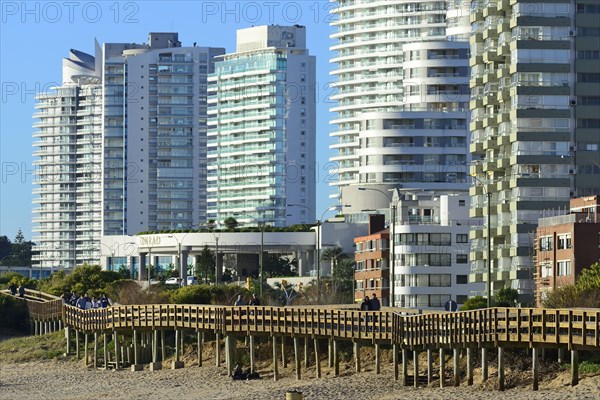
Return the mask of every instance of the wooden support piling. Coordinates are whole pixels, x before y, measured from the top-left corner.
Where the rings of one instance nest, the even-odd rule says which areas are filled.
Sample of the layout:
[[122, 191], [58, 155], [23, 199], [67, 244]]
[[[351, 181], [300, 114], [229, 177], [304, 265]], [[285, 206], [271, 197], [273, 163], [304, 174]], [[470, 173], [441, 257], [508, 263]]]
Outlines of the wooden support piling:
[[161, 330], [160, 332], [161, 338], [161, 360], [163, 363], [166, 359], [166, 334], [165, 330]]
[[460, 350], [454, 347], [453, 352], [453, 370], [454, 386], [456, 387], [460, 386], [460, 371], [459, 360], [460, 360], [459, 356]]
[[88, 340], [88, 335], [86, 332], [84, 335], [84, 353], [85, 365], [88, 366], [89, 364], [88, 355], [89, 357], [88, 350], [89, 345]]
[[203, 353], [204, 333], [203, 331], [198, 331], [197, 334], [197, 361], [198, 367], [202, 367], [202, 357]]
[[65, 328], [66, 348], [66, 354], [64, 355], [70, 355], [71, 353], [71, 344], [72, 328], [68, 326]]
[[375, 370], [376, 374], [380, 374], [380, 346], [377, 342], [375, 345]]
[[300, 351], [299, 338], [296, 336], [294, 336], [293, 341], [294, 349], [295, 363], [296, 375], [296, 379], [299, 380], [301, 379], [301, 364]]
[[139, 344], [140, 338], [139, 331], [134, 329], [133, 332], [132, 342], [133, 346], [134, 366], [134, 367], [140, 364], [140, 342]]
[[278, 381], [278, 350], [277, 337], [273, 335], [272, 340], [272, 345], [273, 361], [273, 365], [274, 381]]
[[256, 369], [255, 362], [255, 337], [256, 336], [252, 335], [249, 338], [249, 349], [250, 363], [250, 367], [251, 373], [254, 373]]
[[415, 350], [413, 352], [413, 386], [416, 388], [420, 387], [419, 386], [419, 352]]
[[539, 387], [539, 367], [538, 358], [539, 348], [533, 347], [532, 352], [532, 365], [533, 385], [533, 389], [534, 391], [538, 391]]
[[408, 350], [403, 348], [401, 352], [402, 354], [402, 385], [407, 387], [408, 383]]
[[328, 364], [329, 368], [333, 368], [334, 366], [333, 347], [333, 340], [330, 336], [330, 338], [328, 338]]
[[333, 340], [333, 349], [334, 369], [334, 376], [339, 376], [339, 363], [340, 359], [338, 342], [337, 340]]
[[314, 344], [315, 364], [315, 370], [316, 378], [319, 379], [321, 378], [321, 369], [320, 352], [319, 343], [317, 338], [314, 338]]
[[500, 391], [504, 391], [505, 385], [505, 380], [504, 359], [504, 348], [502, 347], [498, 347], [498, 388]]
[[572, 386], [576, 386], [578, 384], [579, 380], [579, 363], [578, 350], [572, 349], [571, 352], [571, 384]]
[[484, 346], [481, 351], [481, 366], [482, 378], [482, 382], [486, 382], [488, 379], [488, 349]]
[[94, 332], [94, 362], [93, 364], [94, 368], [98, 368], [99, 365], [98, 360], [98, 353], [99, 355], [98, 346], [98, 332]]
[[309, 342], [310, 338], [307, 336], [305, 336], [304, 339], [304, 362], [305, 368], [308, 368], [309, 364]]
[[282, 364], [282, 368], [287, 368], [287, 360], [285, 352], [285, 338], [283, 335], [281, 338], [281, 348]]
[[220, 338], [221, 334], [220, 333], [216, 333], [215, 344], [215, 362], [217, 367], [219, 367], [221, 363], [221, 355], [220, 342]]
[[432, 381], [433, 369], [433, 357], [432, 350], [428, 348], [427, 353], [427, 382], [428, 386], [430, 385]]
[[108, 339], [107, 334], [108, 333], [104, 332], [103, 337], [103, 354], [104, 368], [107, 369], [108, 367]]
[[118, 339], [118, 335], [116, 331], [114, 331], [113, 336], [114, 345], [115, 357], [115, 368], [116, 370], [120, 369], [120, 364], [121, 358], [119, 357], [120, 347], [119, 341]]
[[80, 332], [81, 331], [77, 330], [75, 332], [75, 340], [76, 354], [76, 358], [79, 359], [80, 359]]
[[397, 344], [394, 343], [392, 346], [392, 356], [394, 367], [394, 381], [398, 381], [399, 377], [399, 364], [398, 355], [399, 353]]
[[470, 347], [468, 348], [467, 349], [467, 385], [472, 387], [473, 383], [473, 357], [474, 349]]
[[444, 387], [445, 365], [445, 358], [444, 349], [440, 347], [439, 352], [439, 387], [442, 388]]
[[182, 344], [181, 337], [182, 331], [176, 328], [175, 333], [175, 359], [172, 363], [171, 369], [179, 369], [184, 367], [183, 363], [180, 359], [181, 353], [181, 342]]
[[355, 366], [355, 372], [359, 373], [361, 369], [360, 354], [360, 343], [356, 342], [354, 342], [353, 345], [354, 354]]

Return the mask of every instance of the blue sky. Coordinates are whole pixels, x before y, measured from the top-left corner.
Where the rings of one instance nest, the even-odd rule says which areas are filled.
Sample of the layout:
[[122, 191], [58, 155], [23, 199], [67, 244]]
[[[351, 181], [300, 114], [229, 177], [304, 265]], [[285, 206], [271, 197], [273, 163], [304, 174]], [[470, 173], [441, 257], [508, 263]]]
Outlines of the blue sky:
[[326, 0], [282, 1], [99, 1], [0, 1], [1, 9], [0, 42], [0, 160], [1, 170], [0, 193], [0, 235], [6, 235], [12, 239], [20, 227], [28, 239], [32, 237], [31, 229], [33, 176], [32, 137], [32, 115], [34, 111], [34, 93], [61, 81], [62, 60], [72, 48], [93, 54], [95, 37], [100, 42], [147, 42], [148, 32], [178, 32], [183, 46], [190, 46], [195, 42], [200, 46], [225, 47], [229, 53], [235, 49], [235, 29], [256, 25], [273, 24], [290, 25], [299, 24], [307, 27], [307, 40], [310, 53], [317, 56], [317, 161], [319, 174], [317, 188], [317, 216], [332, 203], [327, 197], [330, 191], [327, 183], [329, 132], [330, 103], [328, 99], [330, 78], [329, 50], [330, 18], [329, 11], [332, 5]]

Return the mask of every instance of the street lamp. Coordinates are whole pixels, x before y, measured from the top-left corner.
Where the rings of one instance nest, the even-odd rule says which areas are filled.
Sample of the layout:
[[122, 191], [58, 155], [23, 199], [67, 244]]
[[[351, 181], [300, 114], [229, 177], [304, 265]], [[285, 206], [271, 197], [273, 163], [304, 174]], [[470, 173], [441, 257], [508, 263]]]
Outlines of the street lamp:
[[[321, 293], [320, 277], [321, 273], [321, 258], [320, 254], [321, 244], [321, 226], [322, 220], [325, 214], [329, 211], [337, 209], [341, 207], [350, 207], [350, 205], [337, 205], [328, 208], [323, 212], [321, 216], [317, 221], [317, 243], [316, 247], [317, 255], [317, 302], [320, 303]], [[305, 205], [301, 204], [286, 204], [286, 206], [291, 207], [303, 207], [307, 209], [313, 213], [313, 215], [317, 215], [312, 209]]]
[[178, 247], [178, 262], [180, 270], [180, 276], [182, 280], [181, 286], [186, 286], [187, 284], [187, 266], [184, 267], [182, 259], [182, 255], [181, 248], [183, 239], [179, 241], [176, 236], [171, 234], [172, 235], [167, 235], [167, 237], [175, 239], [177, 243]]
[[371, 188], [359, 187], [358, 190], [363, 191], [376, 191], [384, 195], [389, 201], [390, 206], [391, 210], [391, 229], [392, 229], [390, 242], [391, 250], [388, 257], [389, 269], [390, 299], [389, 303], [391, 307], [395, 307], [395, 241], [396, 213], [397, 209], [397, 205], [392, 202], [392, 197], [383, 191], [375, 188]]
[[484, 182], [475, 176], [473, 174], [471, 177], [481, 184], [487, 199], [487, 221], [486, 225], [487, 241], [487, 307], [490, 308], [492, 303], [491, 299], [492, 295], [491, 286], [491, 218], [491, 201], [492, 193], [486, 189]]
[[[259, 291], [259, 295], [262, 299], [263, 289], [263, 282], [264, 260], [264, 230], [266, 225], [264, 221], [260, 221], [254, 217], [249, 215], [244, 215], [244, 217], [248, 217], [254, 220], [258, 226], [260, 230], [261, 234], [261, 239], [259, 259], [259, 284], [260, 286]], [[241, 214], [234, 213], [233, 216], [240, 216]]]

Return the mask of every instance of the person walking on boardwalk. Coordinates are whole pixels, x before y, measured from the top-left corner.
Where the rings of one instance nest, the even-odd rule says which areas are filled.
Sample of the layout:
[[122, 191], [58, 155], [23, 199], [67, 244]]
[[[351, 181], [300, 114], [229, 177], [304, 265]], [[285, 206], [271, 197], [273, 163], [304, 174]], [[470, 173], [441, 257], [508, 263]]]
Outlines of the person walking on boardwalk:
[[106, 308], [110, 305], [110, 301], [109, 300], [106, 296], [105, 294], [102, 294], [100, 299], [99, 302], [99, 306], [102, 308]]
[[25, 296], [25, 287], [23, 283], [19, 286], [18, 290], [19, 296], [19, 297], [24, 298]]
[[12, 296], [16, 296], [17, 294], [17, 286], [15, 282], [13, 281], [11, 281], [10, 285], [8, 287], [9, 291], [10, 291]]
[[380, 311], [381, 307], [379, 299], [377, 298], [375, 293], [372, 294], [372, 298], [370, 301], [370, 310], [373, 311]]
[[253, 293], [249, 303], [249, 305], [254, 306], [260, 306], [260, 301], [256, 295], [256, 294]]
[[240, 306], [244, 305], [244, 303], [242, 295], [240, 295], [242, 294], [238, 295], [237, 299], [234, 304], [234, 306]]
[[360, 310], [363, 311], [369, 311], [370, 309], [370, 301], [367, 295], [363, 299], [362, 303], [360, 305]]

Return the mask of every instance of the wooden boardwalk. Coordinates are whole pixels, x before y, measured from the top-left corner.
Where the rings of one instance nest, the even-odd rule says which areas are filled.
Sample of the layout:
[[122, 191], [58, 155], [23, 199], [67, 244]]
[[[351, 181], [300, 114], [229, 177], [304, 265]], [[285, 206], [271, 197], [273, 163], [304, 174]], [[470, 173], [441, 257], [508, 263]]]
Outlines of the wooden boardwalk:
[[[133, 369], [139, 370], [144, 358], [152, 358], [151, 369], [161, 368], [159, 359], [165, 360], [165, 332], [175, 332], [175, 359], [172, 368], [180, 367], [181, 340], [184, 334], [196, 333], [198, 348], [202, 348], [205, 334], [213, 335], [218, 343], [225, 338], [227, 368], [231, 371], [235, 361], [236, 338], [249, 337], [251, 366], [254, 370], [254, 337], [268, 336], [273, 346], [274, 376], [277, 380], [278, 340], [284, 347], [286, 339], [293, 340], [297, 377], [300, 378], [299, 350], [302, 340], [306, 360], [309, 340], [313, 340], [316, 355], [319, 360], [319, 341], [327, 341], [329, 349], [329, 364], [339, 373], [338, 345], [344, 341], [353, 343], [357, 370], [360, 370], [360, 345], [376, 346], [376, 371], [379, 371], [379, 345], [392, 345], [396, 380], [401, 376], [406, 383], [409, 351], [413, 353], [414, 376], [418, 376], [418, 353], [427, 351], [428, 382], [431, 378], [433, 352], [439, 352], [440, 368], [444, 368], [445, 352], [454, 352], [455, 386], [460, 383], [459, 354], [467, 349], [467, 381], [472, 384], [474, 350], [481, 349], [483, 381], [487, 379], [488, 352], [493, 349], [498, 351], [498, 388], [504, 389], [504, 348], [521, 348], [532, 349], [534, 386], [537, 390], [539, 368], [537, 361], [540, 349], [552, 348], [571, 351], [573, 383], [578, 381], [578, 351], [600, 351], [600, 309], [570, 309], [494, 308], [460, 312], [433, 312], [415, 315], [415, 310], [386, 309], [378, 312], [363, 312], [351, 306], [297, 307], [178, 305], [134, 305], [84, 310], [62, 304], [62, 300], [28, 292], [26, 298], [31, 318], [35, 321], [37, 334], [52, 331], [58, 320], [63, 322], [67, 332], [67, 352], [71, 352], [71, 335], [75, 332], [77, 353], [79, 349], [80, 335], [84, 336], [87, 345], [88, 335], [94, 335], [94, 364], [99, 366], [98, 353], [99, 335], [103, 335], [105, 348], [110, 340], [114, 341], [115, 353], [113, 365], [120, 367], [125, 356], [122, 347], [126, 341], [131, 348]], [[105, 349], [104, 359], [105, 366], [111, 363]], [[316, 373], [320, 378], [320, 363], [317, 363]], [[142, 357], [143, 349], [147, 351], [149, 357]], [[217, 350], [217, 365], [221, 364]], [[412, 379], [417, 386], [418, 379]]]

